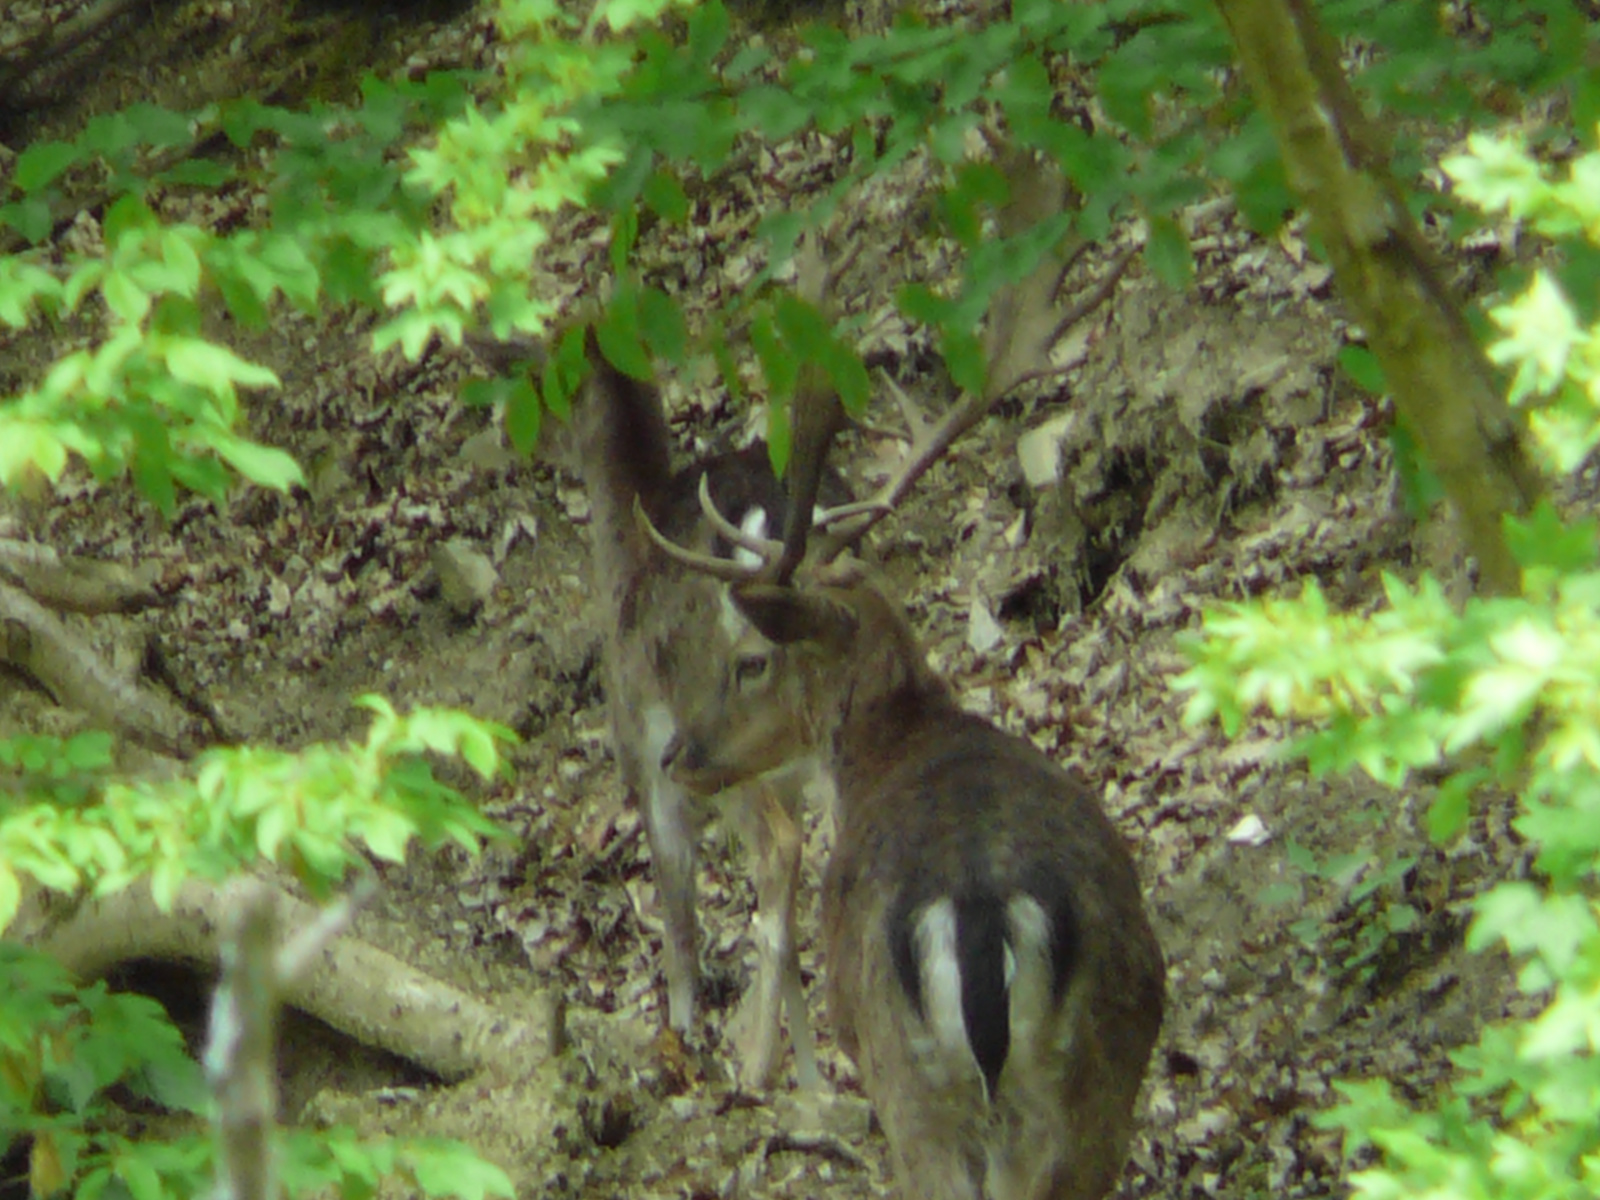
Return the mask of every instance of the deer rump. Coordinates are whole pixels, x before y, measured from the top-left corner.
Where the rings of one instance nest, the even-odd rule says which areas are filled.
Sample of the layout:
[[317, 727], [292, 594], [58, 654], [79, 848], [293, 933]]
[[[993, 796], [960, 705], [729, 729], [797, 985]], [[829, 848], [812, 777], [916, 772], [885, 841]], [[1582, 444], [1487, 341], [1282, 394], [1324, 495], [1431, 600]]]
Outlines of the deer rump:
[[1080, 778], [977, 717], [950, 711], [926, 714], [911, 743], [897, 746], [888, 771], [876, 776], [871, 763], [839, 763], [841, 794], [916, 797], [914, 802], [851, 805], [823, 886], [823, 925], [832, 956], [827, 979], [828, 1009], [841, 1045], [856, 1062], [895, 1154], [907, 1195], [924, 1200], [1003, 1200], [1100, 1197], [1112, 1188], [1125, 1158], [1133, 1105], [1162, 1013], [1159, 954], [1148, 934], [1137, 879], [1117, 833]]

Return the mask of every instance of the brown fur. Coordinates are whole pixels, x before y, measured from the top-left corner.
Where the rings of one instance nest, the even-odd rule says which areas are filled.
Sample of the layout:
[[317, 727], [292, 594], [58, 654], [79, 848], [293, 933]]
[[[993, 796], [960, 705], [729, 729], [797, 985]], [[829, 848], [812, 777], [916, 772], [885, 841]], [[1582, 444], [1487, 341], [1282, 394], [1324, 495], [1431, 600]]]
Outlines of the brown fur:
[[[719, 584], [667, 560], [640, 531], [634, 516], [635, 499], [658, 526], [703, 550], [719, 549], [695, 499], [700, 476], [707, 473], [713, 494], [728, 512], [762, 504], [774, 521], [781, 519], [782, 493], [761, 450], [715, 457], [673, 474], [668, 433], [657, 391], [616, 371], [599, 353], [591, 334], [589, 354], [593, 373], [574, 409], [576, 454], [591, 506], [590, 539], [595, 590], [604, 629], [604, 678], [615, 749], [625, 786], [644, 814], [665, 927], [664, 950], [670, 1024], [683, 1034], [692, 1028], [698, 977], [698, 941], [695, 914], [695, 839], [709, 812], [663, 774], [660, 757], [688, 700], [715, 686], [733, 649]], [[750, 853], [759, 902], [757, 978], [747, 997], [740, 1074], [747, 1086], [768, 1085], [778, 1062], [778, 1012], [786, 1001], [799, 1078], [804, 1085], [817, 1079], [792, 929], [801, 845], [799, 818], [803, 778], [796, 770], [777, 771], [719, 797], [719, 806]]]
[[[833, 586], [744, 585], [734, 597], [756, 629], [711, 697], [688, 719], [673, 769], [692, 788], [727, 785], [809, 748], [823, 749], [834, 770], [841, 819], [824, 886], [823, 917], [829, 1011], [841, 1044], [855, 1061], [888, 1138], [905, 1200], [1098, 1200], [1114, 1186], [1126, 1154], [1135, 1099], [1162, 1018], [1163, 966], [1127, 849], [1080, 777], [1063, 770], [1030, 744], [962, 711], [925, 663], [902, 613], [857, 571], [844, 571]], [[944, 1053], [931, 1023], [937, 976], [923, 976], [920, 1012], [895, 949], [896, 922], [930, 912], [926, 906], [946, 895], [1050, 906], [1053, 897], [1071, 917], [1047, 928], [1067, 931], [1030, 970], [1017, 955], [1002, 1017], [1010, 1051], [994, 1062], [993, 1093], [976, 1056]], [[1039, 948], [1011, 927], [1007, 952]]]

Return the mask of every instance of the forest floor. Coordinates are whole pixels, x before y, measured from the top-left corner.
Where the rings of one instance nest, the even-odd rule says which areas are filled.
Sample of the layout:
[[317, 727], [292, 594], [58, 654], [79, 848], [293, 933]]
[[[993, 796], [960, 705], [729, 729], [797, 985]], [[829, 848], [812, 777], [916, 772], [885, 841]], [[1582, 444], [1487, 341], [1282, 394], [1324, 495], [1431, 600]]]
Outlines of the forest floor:
[[[1058, 352], [1061, 375], [1006, 404], [925, 479], [874, 545], [931, 656], [967, 704], [1085, 773], [1133, 848], [1168, 965], [1168, 1018], [1151, 1065], [1123, 1190], [1128, 1197], [1320, 1196], [1343, 1190], [1339, 1139], [1314, 1125], [1339, 1080], [1385, 1078], [1413, 1099], [1433, 1096], [1449, 1076], [1447, 1054], [1516, 1004], [1505, 961], [1464, 951], [1464, 912], [1477, 891], [1525, 866], [1503, 808], [1478, 813], [1469, 834], [1442, 851], [1421, 830], [1432, 792], [1421, 783], [1397, 793], [1361, 777], [1318, 780], [1280, 758], [1292, 731], [1262, 719], [1228, 740], [1213, 726], [1185, 726], [1181, 642], [1213, 603], [1293, 593], [1314, 578], [1338, 605], [1365, 611], [1380, 598], [1380, 574], [1435, 570], [1464, 586], [1450, 533], [1404, 515], [1381, 408], [1335, 370], [1347, 333], [1326, 274], [1291, 230], [1265, 241], [1246, 233], [1224, 200], [1190, 213], [1199, 278], [1181, 294], [1135, 267]], [[726, 1080], [725, 1022], [750, 976], [752, 889], [737, 848], [709, 838], [701, 868], [709, 1027], [689, 1050], [661, 1036], [660, 928], [639, 814], [626, 803], [608, 745], [586, 564], [583, 493], [570, 473], [506, 451], [493, 414], [458, 403], [459, 386], [483, 368], [466, 352], [439, 346], [415, 364], [370, 354], [371, 316], [284, 316], [269, 332], [236, 337], [285, 381], [251, 407], [251, 433], [305, 464], [310, 486], [288, 496], [242, 487], [224, 507], [190, 499], [166, 522], [129, 490], [74, 475], [53, 497], [0, 509], [0, 532], [36, 537], [63, 552], [148, 564], [179, 585], [171, 608], [83, 625], [120, 662], [150, 634], [238, 737], [289, 748], [359, 733], [353, 697], [373, 691], [399, 704], [456, 705], [519, 730], [512, 782], [474, 793], [515, 838], [476, 859], [448, 852], [382, 871], [387, 886], [358, 931], [439, 976], [498, 999], [557, 991], [565, 999], [571, 1043], [553, 1075], [439, 1087], [299, 1022], [290, 1026], [289, 1118], [466, 1138], [512, 1174], [523, 1197], [868, 1197], [888, 1192], [884, 1149], [821, 1006], [814, 898], [827, 835], [812, 813], [803, 892], [802, 959], [829, 1095], [739, 1093]], [[642, 253], [694, 313], [745, 277], [755, 216], [829, 177], [828, 148], [798, 140], [725, 206], [703, 201], [695, 240], [666, 231]], [[146, 92], [182, 107], [180, 56], [228, 44], [216, 20], [197, 44], [189, 5], [127, 40], [52, 125]], [[905, 218], [925, 182], [910, 171], [862, 199], [850, 218], [879, 248], [845, 286], [855, 312], [889, 313], [895, 283], [949, 266]], [[666, 378], [664, 387], [683, 455], [747, 441], [759, 424], [692, 380]], [[930, 410], [942, 404], [927, 344], [888, 316], [870, 324], [869, 358]], [[456, 539], [490, 559], [498, 579], [483, 607], [464, 620], [442, 598], [431, 556]], [[485, 14], [470, 9], [429, 30], [420, 60], [470, 61], [488, 42]], [[0, 704], [0, 731], [74, 727], [36, 691], [13, 687]], [[594, 222], [569, 228], [552, 286], [574, 295], [603, 242]], [[1029, 430], [1060, 445], [1061, 482], [1035, 491], [1018, 468], [1018, 438]], [[882, 470], [893, 443], [847, 437], [838, 461], [859, 488]], [[16, 386], [57, 347], [0, 346], [0, 382]], [[0, 39], [32, 11], [19, 4], [0, 17]], [[1113, 257], [1109, 246], [1077, 284], [1083, 290]]]

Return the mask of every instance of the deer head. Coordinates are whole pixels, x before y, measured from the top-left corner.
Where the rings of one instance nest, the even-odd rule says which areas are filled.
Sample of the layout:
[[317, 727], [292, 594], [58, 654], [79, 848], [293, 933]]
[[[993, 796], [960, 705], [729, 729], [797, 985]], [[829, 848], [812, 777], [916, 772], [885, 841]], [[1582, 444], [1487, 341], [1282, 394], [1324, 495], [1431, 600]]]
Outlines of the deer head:
[[854, 714], [877, 712], [914, 697], [945, 694], [944, 684], [928, 668], [900, 608], [883, 595], [861, 563], [848, 560], [821, 569], [804, 585], [747, 581], [733, 585], [730, 602], [751, 626], [732, 652], [718, 687], [687, 713], [662, 760], [674, 779], [697, 794], [710, 794], [807, 753], [833, 754], [835, 732]]

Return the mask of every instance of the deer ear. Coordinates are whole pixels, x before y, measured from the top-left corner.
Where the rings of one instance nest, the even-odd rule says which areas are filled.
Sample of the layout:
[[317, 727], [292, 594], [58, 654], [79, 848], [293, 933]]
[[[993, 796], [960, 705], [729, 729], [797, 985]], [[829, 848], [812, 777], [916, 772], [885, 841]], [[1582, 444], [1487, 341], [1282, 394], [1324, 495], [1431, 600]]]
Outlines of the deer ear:
[[854, 636], [859, 623], [855, 613], [843, 603], [822, 593], [775, 585], [754, 583], [734, 587], [732, 597], [735, 605], [767, 639], [781, 645], [810, 640], [833, 648], [843, 648]]

